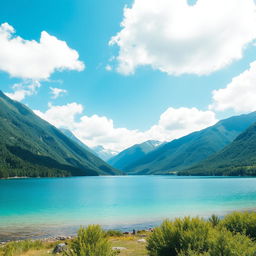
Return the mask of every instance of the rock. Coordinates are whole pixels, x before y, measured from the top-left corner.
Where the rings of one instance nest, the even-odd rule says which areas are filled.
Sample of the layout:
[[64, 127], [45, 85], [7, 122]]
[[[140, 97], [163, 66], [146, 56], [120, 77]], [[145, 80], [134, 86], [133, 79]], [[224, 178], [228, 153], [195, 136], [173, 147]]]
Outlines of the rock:
[[68, 239], [64, 236], [60, 236], [56, 238], [58, 239], [56, 240], [63, 240], [61, 241]]
[[118, 251], [127, 250], [127, 248], [123, 247], [112, 247], [112, 250]]
[[66, 243], [59, 243], [61, 244], [57, 244], [54, 249], [53, 252], [54, 254], [64, 252], [67, 248], [67, 247]]
[[137, 240], [137, 242], [142, 243], [146, 243], [146, 239], [141, 239]]

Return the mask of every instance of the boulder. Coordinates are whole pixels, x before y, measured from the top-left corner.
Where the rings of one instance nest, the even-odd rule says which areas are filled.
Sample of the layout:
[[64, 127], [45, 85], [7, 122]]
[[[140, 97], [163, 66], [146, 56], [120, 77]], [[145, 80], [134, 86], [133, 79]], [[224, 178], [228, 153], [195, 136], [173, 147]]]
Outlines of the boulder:
[[65, 243], [59, 243], [61, 244], [57, 244], [53, 250], [54, 255], [55, 254], [63, 252], [67, 249], [67, 244]]

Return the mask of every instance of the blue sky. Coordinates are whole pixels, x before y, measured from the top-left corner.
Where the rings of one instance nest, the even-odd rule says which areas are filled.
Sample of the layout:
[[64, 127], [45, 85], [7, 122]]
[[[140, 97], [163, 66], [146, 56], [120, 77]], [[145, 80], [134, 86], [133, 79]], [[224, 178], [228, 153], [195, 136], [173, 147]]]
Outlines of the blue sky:
[[[232, 84], [232, 79], [239, 76], [249, 68], [256, 58], [256, 53], [254, 43], [256, 36], [253, 32], [254, 24], [254, 13], [249, 11], [253, 5], [253, 0], [247, 0], [244, 9], [239, 12], [239, 1], [221, 0], [215, 1], [216, 9], [223, 5], [223, 15], [229, 15], [230, 4], [235, 10], [233, 16], [216, 26], [216, 31], [209, 26], [219, 19], [212, 10], [212, 20], [206, 21], [206, 33], [200, 24], [200, 16], [194, 26], [201, 33], [194, 33], [188, 39], [176, 46], [173, 40], [162, 42], [166, 35], [158, 33], [164, 23], [167, 27], [171, 21], [165, 19], [165, 14], [152, 17], [157, 0], [136, 0], [137, 3], [149, 7], [140, 9], [132, 0], [107, 1], [75, 0], [13, 0], [1, 1], [0, 24], [7, 23], [15, 29], [14, 37], [19, 36], [27, 41], [35, 40], [39, 43], [41, 31], [45, 31], [50, 35], [66, 43], [70, 49], [76, 50], [79, 55], [78, 61], [83, 62], [86, 67], [78, 72], [78, 68], [65, 68], [61, 71], [52, 71], [47, 79], [43, 78], [32, 79], [18, 75], [14, 75], [4, 67], [0, 68], [0, 89], [10, 95], [22, 87], [12, 85], [21, 83], [23, 89], [36, 81], [41, 84], [35, 90], [25, 97], [19, 100], [34, 110], [38, 110], [37, 114], [59, 127], [63, 126], [63, 122], [54, 120], [45, 112], [53, 106], [64, 106], [71, 103], [75, 103], [84, 109], [73, 113], [69, 120], [80, 124], [71, 124], [67, 125], [78, 137], [90, 146], [102, 145], [114, 151], [118, 151], [132, 144], [148, 139], [170, 140], [212, 124], [218, 120], [235, 114], [246, 113], [254, 110], [254, 102], [238, 108], [234, 105], [240, 105], [245, 101], [235, 102], [226, 107], [218, 99], [217, 106], [213, 109], [209, 109], [209, 105], [213, 103], [213, 91], [226, 88], [228, 84]], [[218, 31], [222, 29], [222, 24], [227, 31], [227, 35], [234, 42], [229, 44], [226, 38], [220, 43], [214, 42], [214, 48], [209, 48], [206, 62], [199, 66], [200, 56], [207, 51], [207, 47], [216, 36]], [[87, 117], [85, 125], [94, 127], [98, 125], [107, 126], [112, 122], [113, 127], [96, 133], [88, 131], [88, 135], [83, 133], [83, 127], [80, 121], [81, 116]], [[135, 28], [127, 22], [126, 27], [121, 27], [120, 23], [124, 20], [124, 9], [125, 5], [131, 10], [133, 17], [139, 18]], [[188, 120], [192, 108], [204, 112], [210, 111], [214, 114], [201, 115], [196, 124]], [[128, 39], [123, 35], [115, 45], [109, 45], [110, 39], [123, 29], [132, 35]], [[164, 112], [164, 134], [157, 136], [152, 131], [145, 136], [143, 134], [155, 126], [154, 130], [163, 128], [159, 122], [160, 117]], [[128, 52], [128, 60], [122, 61], [125, 66], [130, 60], [133, 66], [130, 70], [119, 68], [123, 65], [117, 56], [125, 58], [126, 54], [120, 55], [121, 48]], [[173, 1], [174, 6], [169, 6], [168, 0], [160, 1], [159, 6], [166, 5], [164, 9], [179, 7], [176, 12], [181, 11], [184, 6], [179, 6], [178, 1]], [[222, 57], [221, 52], [228, 51], [240, 34], [243, 39], [227, 56]], [[198, 51], [197, 55], [191, 54], [191, 58], [198, 59], [195, 65], [196, 72], [190, 62], [182, 63], [189, 53]], [[50, 87], [67, 91], [54, 99], [50, 93]], [[210, 12], [210, 10], [203, 10], [204, 6], [198, 6], [202, 1], [190, 1], [198, 10], [199, 14]], [[183, 24], [177, 27], [185, 31], [191, 19], [183, 13]], [[148, 22], [143, 20], [147, 15], [152, 18], [156, 30], [147, 27]], [[233, 20], [244, 19], [242, 23], [244, 27], [235, 28], [231, 25]], [[139, 50], [143, 49], [143, 55], [138, 58], [130, 44], [134, 44]], [[128, 129], [127, 142], [118, 140], [118, 137], [125, 136]], [[223, 101], [229, 101], [228, 96], [218, 94]], [[181, 52], [192, 47], [188, 54], [183, 56]], [[186, 113], [175, 111], [181, 108], [189, 109]], [[93, 116], [98, 120], [91, 124], [89, 118]], [[179, 31], [172, 31], [170, 25], [170, 34], [175, 33], [184, 35]], [[234, 100], [233, 94], [235, 89], [230, 93], [230, 101]], [[161, 48], [166, 48], [166, 57], [161, 52]], [[182, 133], [177, 132], [175, 127], [182, 127]], [[246, 89], [251, 96], [256, 93], [252, 90]], [[173, 20], [177, 19], [171, 10], [168, 15], [173, 15]], [[220, 59], [214, 63], [216, 57], [219, 53]], [[106, 70], [106, 65], [110, 65], [112, 70]], [[194, 38], [196, 34], [200, 34], [200, 38]], [[252, 29], [247, 32], [248, 24]], [[197, 46], [192, 46], [199, 40]], [[144, 59], [144, 49], [147, 55]], [[124, 132], [116, 129], [126, 129]], [[214, 32], [209, 33], [210, 27]], [[31, 64], [25, 61], [24, 65]], [[199, 52], [205, 47], [205, 51]], [[113, 56], [117, 57], [113, 62]], [[245, 20], [244, 15], [249, 18]]]

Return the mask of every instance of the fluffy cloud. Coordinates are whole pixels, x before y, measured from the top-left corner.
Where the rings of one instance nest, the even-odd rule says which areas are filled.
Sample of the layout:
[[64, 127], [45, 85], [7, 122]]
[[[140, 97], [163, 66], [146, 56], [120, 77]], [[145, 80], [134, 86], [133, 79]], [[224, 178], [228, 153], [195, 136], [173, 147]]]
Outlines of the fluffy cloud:
[[203, 75], [221, 69], [233, 61], [241, 58], [246, 45], [251, 42], [256, 38], [256, 6], [254, 0], [198, 0], [196, 4], [192, 6], [188, 5], [187, 0], [134, 0], [132, 7], [124, 9], [124, 18], [121, 24], [122, 30], [115, 36], [111, 39], [110, 44], [120, 46], [119, 55], [117, 56], [118, 66], [117, 70], [124, 74], [132, 74], [138, 66], [149, 65], [154, 69], [160, 70], [169, 74], [173, 74], [177, 75], [187, 73]]
[[34, 40], [25, 40], [20, 37], [15, 35], [15, 31], [13, 27], [7, 23], [3, 23], [0, 27], [0, 70], [7, 72], [12, 76], [24, 79], [40, 80], [49, 78], [52, 73], [56, 71], [69, 70], [75, 70], [80, 71], [84, 69], [84, 65], [83, 62], [79, 61], [79, 57], [78, 52], [70, 48], [65, 41], [62, 41], [44, 31], [41, 34], [40, 41], [38, 42]]
[[66, 127], [72, 130], [75, 127], [76, 121], [75, 122], [76, 115], [81, 114], [83, 111], [83, 106], [79, 104], [75, 103], [69, 103], [69, 104], [61, 106], [55, 106], [51, 104], [48, 104], [48, 110], [44, 113], [38, 110], [34, 110], [35, 114], [46, 120], [57, 127]]
[[49, 105], [49, 109], [44, 113], [38, 110], [34, 111], [39, 116], [59, 128], [66, 128], [70, 130], [82, 141], [88, 146], [93, 147], [100, 145], [104, 146], [104, 148], [114, 151], [120, 151], [137, 143], [140, 143], [150, 139], [164, 141], [168, 141], [185, 135], [212, 125], [217, 122], [214, 112], [208, 111], [201, 111], [195, 108], [168, 108], [160, 117], [158, 123], [147, 130], [143, 132], [138, 130], [130, 130], [126, 128], [119, 128], [114, 126], [114, 121], [104, 116], [92, 115], [93, 116], [81, 115], [83, 112], [83, 106], [76, 103], [71, 103], [66, 105], [58, 106]]
[[183, 136], [192, 132], [200, 130], [205, 128], [216, 123], [217, 121], [214, 112], [210, 111], [202, 111], [195, 108], [186, 108], [184, 107], [175, 109], [175, 108], [170, 107], [161, 115], [158, 123], [150, 128], [146, 133], [147, 137], [158, 140], [163, 141], [169, 141]]
[[13, 85], [12, 88], [15, 91], [11, 93], [5, 93], [7, 96], [14, 100], [19, 101], [23, 100], [26, 96], [30, 96], [35, 94], [37, 92], [37, 88], [38, 88], [42, 85], [37, 81], [28, 81], [30, 82], [26, 82], [18, 83]]
[[63, 89], [50, 87], [50, 93], [52, 94], [51, 98], [54, 99], [55, 99], [61, 96], [62, 95], [67, 93], [67, 90]]
[[234, 110], [235, 112], [242, 113], [251, 112], [256, 110], [256, 60], [250, 64], [250, 68], [232, 79], [231, 83], [228, 84], [226, 88], [213, 91], [213, 104], [209, 106], [210, 109], [218, 111], [222, 111], [230, 109]]

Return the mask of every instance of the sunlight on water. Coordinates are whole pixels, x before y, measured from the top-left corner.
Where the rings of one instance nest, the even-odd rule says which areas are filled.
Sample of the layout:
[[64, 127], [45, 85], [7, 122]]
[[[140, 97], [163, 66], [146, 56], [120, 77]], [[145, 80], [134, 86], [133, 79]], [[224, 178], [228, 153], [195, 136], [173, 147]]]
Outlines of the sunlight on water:
[[194, 177], [156, 176], [125, 176], [121, 177], [85, 177], [41, 179], [24, 179], [0, 180], [0, 232], [7, 229], [14, 232], [20, 229], [32, 233], [40, 229], [49, 230], [54, 229], [68, 229], [91, 223], [98, 223], [105, 226], [118, 227], [130, 227], [141, 224], [149, 225], [155, 223], [159, 223], [162, 219], [188, 215], [208, 216], [214, 213], [221, 215], [233, 210], [246, 209], [253, 209], [256, 204], [256, 179], [252, 178]]

